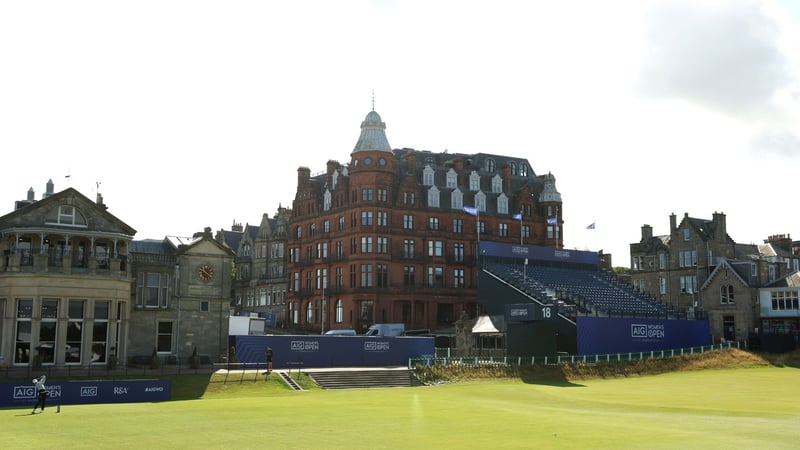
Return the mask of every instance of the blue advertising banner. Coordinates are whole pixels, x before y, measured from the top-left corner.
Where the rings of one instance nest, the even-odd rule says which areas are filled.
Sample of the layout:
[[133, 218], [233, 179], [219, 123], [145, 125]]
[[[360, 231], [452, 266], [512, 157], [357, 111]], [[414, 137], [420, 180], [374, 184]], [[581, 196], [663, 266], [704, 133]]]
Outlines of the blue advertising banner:
[[486, 241], [481, 241], [479, 245], [479, 251], [481, 255], [497, 257], [516, 258], [522, 259], [527, 258], [531, 260], [591, 265], [596, 267], [599, 263], [599, 258], [596, 252], [561, 249], [557, 249], [548, 247], [528, 246]]
[[[48, 379], [45, 384], [48, 392], [47, 405], [51, 406], [73, 404], [120, 403], [149, 402], [167, 401], [171, 399], [171, 380], [142, 380], [84, 381], [52, 381]], [[36, 403], [37, 393], [33, 383], [0, 383], [0, 406], [27, 406], [31, 407]]]
[[580, 355], [657, 351], [708, 345], [711, 341], [709, 322], [705, 320], [677, 320], [626, 318], [606, 318], [582, 316], [577, 316], [577, 350]]
[[279, 336], [235, 336], [231, 345], [235, 345], [237, 360], [241, 363], [266, 365], [266, 348], [270, 347], [273, 352], [273, 368], [314, 367], [334, 367], [407, 366], [409, 358], [435, 355], [434, 338], [427, 336], [376, 337], [370, 336], [292, 335], [281, 335]]

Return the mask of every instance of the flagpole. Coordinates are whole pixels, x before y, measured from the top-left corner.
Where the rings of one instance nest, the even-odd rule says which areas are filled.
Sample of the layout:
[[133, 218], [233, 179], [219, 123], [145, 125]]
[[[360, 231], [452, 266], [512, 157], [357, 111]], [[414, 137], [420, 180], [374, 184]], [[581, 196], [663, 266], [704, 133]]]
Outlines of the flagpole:
[[519, 220], [520, 226], [520, 246], [524, 245], [523, 244], [523, 240], [522, 223], [522, 210], [520, 210], [520, 216]]

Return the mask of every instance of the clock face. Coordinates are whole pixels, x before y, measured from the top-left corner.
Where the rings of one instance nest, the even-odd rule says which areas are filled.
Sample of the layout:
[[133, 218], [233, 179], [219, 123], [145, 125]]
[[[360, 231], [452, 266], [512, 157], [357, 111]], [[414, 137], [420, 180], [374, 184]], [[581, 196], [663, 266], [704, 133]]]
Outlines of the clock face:
[[213, 268], [210, 266], [206, 264], [207, 265], [201, 265], [198, 270], [198, 275], [200, 280], [203, 281], [208, 281], [212, 279], [214, 272]]

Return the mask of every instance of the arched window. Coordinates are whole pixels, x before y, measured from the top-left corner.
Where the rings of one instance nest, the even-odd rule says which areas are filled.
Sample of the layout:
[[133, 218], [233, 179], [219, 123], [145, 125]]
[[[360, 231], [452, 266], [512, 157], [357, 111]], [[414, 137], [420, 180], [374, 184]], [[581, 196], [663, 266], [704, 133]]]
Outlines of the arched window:
[[502, 180], [501, 176], [498, 174], [492, 178], [492, 192], [494, 193], [498, 193], [502, 192]]
[[495, 172], [496, 168], [496, 164], [494, 160], [490, 158], [485, 161], [485, 169], [488, 173], [492, 173]]
[[335, 305], [335, 319], [336, 323], [342, 323], [343, 321], [343, 303], [342, 299], [337, 299]]
[[457, 210], [461, 210], [463, 206], [463, 193], [457, 187], [451, 194], [451, 208]]
[[434, 185], [434, 170], [428, 165], [427, 164], [423, 171], [423, 185], [427, 186], [431, 186]]
[[476, 171], [472, 171], [471, 176], [470, 174], [469, 187], [470, 191], [476, 191], [480, 190], [480, 177]]
[[457, 173], [451, 168], [447, 173], [446, 183], [446, 187], [449, 188], [456, 188], [457, 186]]

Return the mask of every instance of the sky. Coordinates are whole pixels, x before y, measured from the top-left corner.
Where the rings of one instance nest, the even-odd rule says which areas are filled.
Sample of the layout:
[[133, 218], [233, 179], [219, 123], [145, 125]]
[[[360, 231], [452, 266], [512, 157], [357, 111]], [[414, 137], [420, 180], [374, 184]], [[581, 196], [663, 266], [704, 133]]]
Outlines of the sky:
[[563, 201], [564, 248], [612, 253], [613, 266], [629, 267], [629, 245], [640, 241], [642, 225], [651, 225], [655, 235], [668, 234], [670, 213], [710, 220], [715, 212], [726, 213], [728, 235], [738, 243], [760, 243], [770, 235], [789, 234], [800, 240], [797, 175], [800, 162], [800, 2], [775, 0], [443, 1], [141, 1], [0, 1], [0, 215], [10, 212], [32, 187], [38, 200], [51, 179], [57, 192], [71, 186], [93, 200], [99, 190], [110, 213], [136, 229], [136, 240], [191, 235], [206, 228], [229, 230], [234, 222], [258, 226], [264, 213], [274, 216], [279, 206], [292, 207], [299, 166], [322, 173], [329, 159], [347, 163], [359, 136], [361, 123], [373, 105], [384, 121], [390, 146], [437, 152], [487, 153], [527, 158], [535, 174], [553, 173]]

